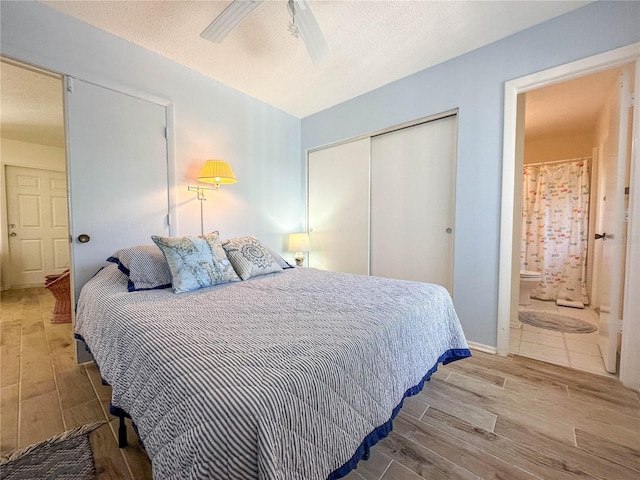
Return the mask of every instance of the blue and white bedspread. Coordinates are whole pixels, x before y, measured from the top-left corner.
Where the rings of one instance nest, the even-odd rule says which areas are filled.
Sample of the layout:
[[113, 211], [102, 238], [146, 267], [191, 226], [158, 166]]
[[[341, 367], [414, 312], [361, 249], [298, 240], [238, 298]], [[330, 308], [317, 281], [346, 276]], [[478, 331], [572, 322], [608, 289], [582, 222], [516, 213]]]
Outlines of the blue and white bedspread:
[[105, 379], [112, 387], [112, 403], [130, 414], [152, 462], [154, 479], [317, 479], [338, 478], [354, 467], [368, 446], [387, 434], [404, 396], [417, 393], [439, 362], [445, 363], [471, 355], [447, 290], [435, 285], [299, 268], [177, 295], [169, 289], [127, 292], [127, 277], [112, 264], [99, 272], [84, 288], [79, 299], [75, 331], [85, 339]]

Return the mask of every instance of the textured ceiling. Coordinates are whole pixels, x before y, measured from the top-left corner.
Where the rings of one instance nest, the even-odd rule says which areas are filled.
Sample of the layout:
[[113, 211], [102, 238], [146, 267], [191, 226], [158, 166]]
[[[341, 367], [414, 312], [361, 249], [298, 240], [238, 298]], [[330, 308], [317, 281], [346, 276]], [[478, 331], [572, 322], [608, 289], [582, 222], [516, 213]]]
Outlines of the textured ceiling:
[[[54, 2], [55, 6], [83, 10], [88, 4], [96, 10], [90, 15], [108, 17], [126, 33], [115, 33], [200, 71], [211, 70], [208, 74], [229, 85], [299, 116], [327, 107], [441, 61], [458, 52], [480, 47], [479, 40], [469, 33], [478, 29], [479, 10], [494, 10], [496, 5], [514, 14], [513, 3], [520, 15], [535, 23], [525, 11], [538, 13], [539, 2], [389, 2], [319, 2], [310, 0], [333, 51], [333, 62], [317, 67], [311, 63], [301, 42], [286, 33], [287, 13], [283, 13], [282, 28], [269, 28], [264, 18], [280, 18], [283, 2], [266, 2], [253, 12], [250, 17], [219, 46], [201, 39], [198, 34], [228, 2]], [[64, 135], [61, 79], [1, 62], [1, 137], [33, 143], [64, 147]], [[593, 122], [619, 72], [613, 70], [527, 93], [527, 136], [541, 135], [550, 129], [581, 129]], [[150, 45], [155, 42], [170, 50], [180, 35], [193, 38], [175, 47], [176, 51], [189, 50], [192, 64]], [[515, 22], [501, 14], [483, 26], [486, 30], [513, 31]], [[542, 7], [552, 5], [555, 13], [576, 7], [576, 2], [543, 2]], [[413, 41], [423, 45], [423, 37], [436, 44], [417, 53], [413, 49]], [[435, 38], [436, 32], [442, 32], [441, 24], [456, 25], [446, 36]], [[372, 46], [372, 51], [354, 55], [359, 50], [364, 37]], [[357, 14], [352, 20], [345, 20], [340, 14], [344, 9]], [[347, 48], [335, 48], [336, 38], [344, 39]], [[452, 8], [460, 13], [454, 22], [451, 18]], [[197, 44], [199, 53], [190, 51], [190, 44]], [[389, 50], [393, 44], [394, 54], [380, 52]], [[171, 30], [172, 34], [162, 35], [164, 29]], [[405, 19], [408, 10], [415, 15]], [[401, 36], [397, 30], [407, 26]], [[326, 17], [331, 28], [325, 28]], [[382, 28], [385, 22], [393, 28]]]
[[254, 11], [219, 45], [200, 38], [199, 34], [231, 1], [222, 1], [42, 1], [48, 6], [178, 62], [247, 94], [299, 117], [303, 117], [327, 108], [401, 78], [472, 50], [589, 3], [585, 1], [330, 1], [310, 0], [310, 4], [332, 52], [332, 59], [321, 65], [312, 65], [301, 39], [294, 38], [288, 32], [289, 15], [284, 0], [265, 1]]
[[0, 124], [0, 131], [2, 138], [58, 147], [65, 147], [65, 142], [63, 107], [63, 96], [61, 79], [35, 70], [24, 68], [3, 62], [0, 65]]

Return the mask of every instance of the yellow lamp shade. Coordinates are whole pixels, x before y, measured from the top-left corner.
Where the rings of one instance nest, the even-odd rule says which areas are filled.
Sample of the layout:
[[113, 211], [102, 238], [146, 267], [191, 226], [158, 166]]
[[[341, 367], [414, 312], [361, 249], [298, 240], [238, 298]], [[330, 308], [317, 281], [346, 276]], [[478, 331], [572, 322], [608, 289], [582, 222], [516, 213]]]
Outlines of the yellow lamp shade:
[[235, 175], [230, 166], [226, 162], [219, 160], [207, 160], [202, 168], [198, 177], [198, 180], [202, 182], [216, 184], [232, 184], [237, 182]]

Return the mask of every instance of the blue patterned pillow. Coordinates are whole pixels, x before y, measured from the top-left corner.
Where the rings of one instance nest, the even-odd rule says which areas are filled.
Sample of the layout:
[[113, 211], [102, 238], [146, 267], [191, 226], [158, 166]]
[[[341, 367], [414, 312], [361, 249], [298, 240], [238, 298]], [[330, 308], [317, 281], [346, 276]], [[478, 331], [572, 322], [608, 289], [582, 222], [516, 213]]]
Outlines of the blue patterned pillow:
[[242, 280], [257, 276], [275, 272], [282, 271], [282, 268], [262, 243], [254, 237], [239, 237], [227, 241], [223, 243], [223, 247], [236, 272]]
[[117, 263], [119, 270], [126, 274], [129, 278], [128, 285], [128, 292], [143, 290], [171, 288], [171, 273], [165, 257], [162, 252], [156, 245], [150, 244], [136, 246], [120, 249], [106, 260], [110, 262]]
[[164, 254], [171, 272], [173, 291], [177, 294], [219, 284], [240, 280], [226, 255], [218, 237], [218, 232], [209, 234], [197, 237], [169, 237], [151, 236], [152, 239]]

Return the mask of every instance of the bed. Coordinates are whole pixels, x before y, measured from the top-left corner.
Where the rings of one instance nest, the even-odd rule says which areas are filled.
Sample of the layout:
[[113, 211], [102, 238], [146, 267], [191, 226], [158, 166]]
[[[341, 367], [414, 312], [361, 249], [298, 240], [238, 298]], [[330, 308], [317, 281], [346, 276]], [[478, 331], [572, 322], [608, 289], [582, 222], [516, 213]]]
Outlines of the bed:
[[[152, 462], [155, 479], [316, 479], [341, 478], [356, 466], [372, 445], [388, 434], [405, 397], [418, 393], [438, 366], [471, 355], [447, 290], [437, 285], [291, 267], [278, 256], [279, 269], [177, 294], [165, 284], [132, 289], [131, 263], [124, 268], [121, 255], [92, 278], [83, 288], [77, 306], [75, 333], [87, 343], [105, 381], [112, 386], [112, 405], [128, 413]], [[230, 258], [233, 249], [225, 249]]]

